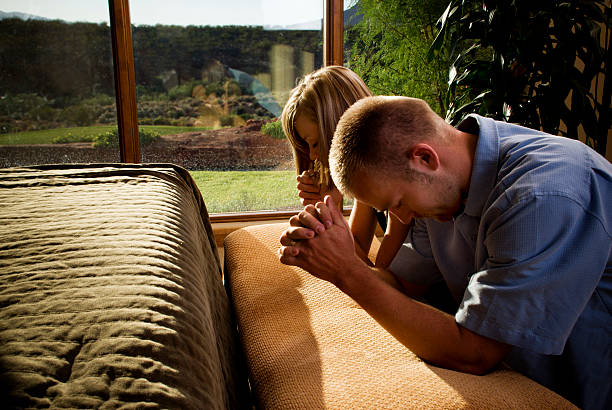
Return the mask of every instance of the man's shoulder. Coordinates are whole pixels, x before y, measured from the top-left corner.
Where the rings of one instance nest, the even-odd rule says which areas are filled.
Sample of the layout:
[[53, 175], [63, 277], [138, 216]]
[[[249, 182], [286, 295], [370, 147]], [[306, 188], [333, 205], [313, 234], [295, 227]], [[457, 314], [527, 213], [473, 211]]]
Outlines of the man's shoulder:
[[[493, 195], [488, 199], [496, 201], [496, 205], [510, 206], [537, 197], [541, 199], [550, 198], [561, 203], [572, 201], [584, 209], [598, 209], [597, 213], [608, 212], [595, 204], [612, 196], [612, 164], [585, 144], [565, 137], [555, 136], [512, 124], [500, 123], [495, 121], [494, 125], [499, 143], [499, 155], [497, 159], [497, 174]], [[489, 135], [484, 138], [496, 138]]]

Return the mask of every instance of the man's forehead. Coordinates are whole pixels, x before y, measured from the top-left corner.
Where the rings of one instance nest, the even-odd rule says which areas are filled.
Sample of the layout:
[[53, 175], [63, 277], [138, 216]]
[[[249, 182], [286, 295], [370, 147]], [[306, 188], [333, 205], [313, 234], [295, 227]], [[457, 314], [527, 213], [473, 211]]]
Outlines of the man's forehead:
[[372, 207], [379, 210], [388, 208], [388, 204], [389, 198], [387, 198], [388, 193], [386, 191], [387, 185], [381, 177], [375, 173], [369, 172], [364, 172], [364, 170], [359, 170], [354, 175], [354, 185], [352, 192], [354, 199], [359, 201]]

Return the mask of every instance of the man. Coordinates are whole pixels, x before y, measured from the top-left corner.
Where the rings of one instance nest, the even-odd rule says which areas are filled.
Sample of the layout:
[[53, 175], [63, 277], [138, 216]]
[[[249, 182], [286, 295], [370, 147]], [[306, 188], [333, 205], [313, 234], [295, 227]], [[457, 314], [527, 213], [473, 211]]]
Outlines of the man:
[[[279, 256], [282, 263], [299, 266], [316, 276], [331, 282], [351, 297], [403, 344], [431, 364], [482, 375], [502, 361], [586, 409], [610, 408], [612, 404], [612, 164], [580, 142], [473, 115], [454, 129], [420, 100], [403, 97], [369, 97], [358, 102], [345, 113], [338, 124], [330, 152], [330, 165], [333, 181], [342, 192], [378, 209], [387, 209], [405, 223], [415, 220], [404, 244], [387, 271], [369, 267], [356, 256], [348, 227], [330, 197], [290, 219], [290, 226], [282, 235]], [[429, 286], [443, 279], [458, 305], [454, 317], [417, 300]]]

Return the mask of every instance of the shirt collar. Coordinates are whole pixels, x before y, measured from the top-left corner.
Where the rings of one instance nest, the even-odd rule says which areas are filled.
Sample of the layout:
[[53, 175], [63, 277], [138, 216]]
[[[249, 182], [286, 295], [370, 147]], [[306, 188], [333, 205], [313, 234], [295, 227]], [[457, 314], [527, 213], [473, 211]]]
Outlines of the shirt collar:
[[465, 203], [464, 212], [471, 216], [480, 217], [482, 213], [484, 206], [496, 182], [499, 154], [500, 141], [495, 121], [475, 114], [471, 114], [458, 125], [456, 129], [478, 135], [478, 140], [472, 167], [470, 182], [468, 193]]

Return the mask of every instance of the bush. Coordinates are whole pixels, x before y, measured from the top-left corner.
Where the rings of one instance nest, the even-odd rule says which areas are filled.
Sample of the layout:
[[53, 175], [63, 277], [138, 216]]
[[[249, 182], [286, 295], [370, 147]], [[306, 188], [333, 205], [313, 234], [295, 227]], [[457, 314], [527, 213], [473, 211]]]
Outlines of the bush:
[[69, 132], [68, 134], [55, 137], [52, 139], [52, 143], [57, 144], [69, 143], [84, 142], [90, 142], [94, 141], [95, 136], [91, 135], [73, 135]]
[[186, 84], [182, 84], [172, 88], [168, 92], [168, 96], [170, 100], [178, 100], [192, 97], [192, 91], [194, 86], [191, 82]]
[[281, 121], [277, 121], [266, 123], [262, 125], [261, 130], [262, 133], [278, 139], [285, 139], [286, 137], [283, 130]]
[[82, 126], [88, 126], [94, 123], [97, 116], [94, 111], [91, 107], [83, 104], [78, 105], [74, 105], [67, 108], [63, 111], [61, 115], [61, 119], [71, 125]]
[[139, 129], [139, 137], [140, 145], [148, 145], [156, 141], [160, 136], [158, 132], [151, 130]]
[[33, 93], [28, 94], [22, 94], [12, 95], [10, 94], [0, 97], [0, 115], [8, 115], [17, 118], [22, 118], [30, 111], [45, 106], [50, 102], [45, 98]]
[[158, 117], [154, 118], [153, 123], [155, 125], [170, 125], [171, 123], [171, 119], [163, 116], [156, 116]]
[[114, 96], [109, 95], [105, 94], [97, 94], [93, 96], [85, 99], [80, 103], [95, 106], [103, 106], [114, 105], [116, 101]]
[[[119, 148], [119, 138], [118, 131], [119, 130], [115, 129], [98, 135], [93, 138], [93, 146], [96, 148]], [[149, 130], [139, 129], [139, 141], [141, 146], [150, 144], [155, 141], [161, 136], [157, 131]]]
[[59, 110], [53, 108], [47, 105], [44, 106], [36, 107], [29, 112], [26, 117], [33, 120], [40, 121], [54, 121], [57, 119]]
[[223, 126], [233, 126], [234, 124], [234, 119], [232, 115], [223, 115], [219, 117], [220, 125]]
[[212, 95], [218, 96], [222, 96], [224, 93], [224, 89], [223, 87], [220, 83], [216, 82], [215, 83], [211, 83], [207, 85], [206, 84], [205, 91], [207, 95], [209, 95], [214, 94]]
[[0, 134], [4, 134], [13, 132], [13, 125], [12, 125], [10, 120], [0, 119]]

